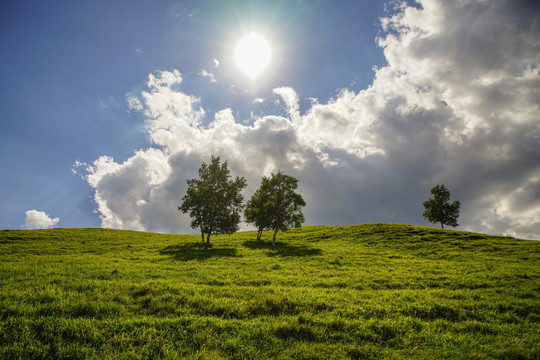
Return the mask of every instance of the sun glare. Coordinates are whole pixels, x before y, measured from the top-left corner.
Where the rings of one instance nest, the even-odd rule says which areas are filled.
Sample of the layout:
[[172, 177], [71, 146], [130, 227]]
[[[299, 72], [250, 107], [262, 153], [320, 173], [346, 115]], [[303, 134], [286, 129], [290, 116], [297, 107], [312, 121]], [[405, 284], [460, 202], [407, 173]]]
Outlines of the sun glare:
[[235, 51], [235, 59], [238, 67], [252, 79], [255, 79], [268, 65], [270, 61], [270, 47], [267, 41], [261, 36], [252, 32], [251, 34], [244, 36], [237, 45]]

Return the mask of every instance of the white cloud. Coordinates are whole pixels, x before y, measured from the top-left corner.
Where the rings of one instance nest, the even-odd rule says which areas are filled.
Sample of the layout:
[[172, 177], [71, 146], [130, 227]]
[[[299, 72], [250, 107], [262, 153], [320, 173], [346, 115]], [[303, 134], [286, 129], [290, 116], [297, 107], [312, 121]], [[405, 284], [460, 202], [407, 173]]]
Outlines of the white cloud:
[[[209, 126], [201, 126], [205, 111], [198, 106], [199, 98], [181, 92], [178, 86], [183, 80], [178, 70], [149, 74], [148, 89], [130, 102], [130, 108], [146, 115], [148, 138], [155, 147], [137, 153], [121, 165], [105, 155], [89, 166], [87, 181], [93, 187], [103, 226], [165, 232], [189, 232], [189, 220], [175, 210], [185, 191], [185, 179], [196, 177], [198, 167], [214, 153], [228, 161], [233, 174], [247, 177], [249, 186], [245, 194], [249, 197], [259, 184], [261, 176], [280, 169], [299, 178], [302, 193], [308, 204], [305, 213], [308, 224], [356, 223], [378, 221], [426, 224], [422, 217], [422, 204], [435, 184], [444, 183], [462, 203], [461, 229], [540, 239], [540, 80], [537, 50], [540, 46], [539, 25], [531, 11], [516, 12], [512, 1], [494, 0], [490, 2], [423, 0], [421, 9], [403, 6], [396, 15], [382, 21], [387, 33], [378, 40], [387, 60], [387, 66], [376, 69], [372, 85], [358, 93], [345, 89], [327, 104], [312, 101], [311, 108], [301, 115], [298, 94], [290, 86], [274, 89], [286, 106], [289, 116], [262, 116], [249, 125], [239, 123], [229, 108], [218, 111]], [[522, 0], [523, 7], [532, 4]]]
[[60, 220], [59, 218], [51, 218], [49, 215], [42, 211], [32, 210], [28, 210], [25, 214], [25, 222], [23, 226], [26, 229], [46, 229], [54, 227]]
[[273, 90], [274, 93], [280, 96], [286, 105], [289, 115], [294, 122], [298, 122], [300, 118], [299, 105], [299, 99], [297, 93], [292, 88], [288, 87], [280, 87]]
[[154, 73], [149, 74], [147, 84], [148, 88], [152, 91], [163, 87], [167, 87], [169, 88], [173, 86], [181, 83], [183, 79], [179, 71], [175, 69], [171, 72], [167, 71], [156, 71], [155, 75]]
[[216, 82], [216, 80], [214, 74], [209, 72], [204, 69], [198, 74], [205, 78], [211, 81], [212, 82]]

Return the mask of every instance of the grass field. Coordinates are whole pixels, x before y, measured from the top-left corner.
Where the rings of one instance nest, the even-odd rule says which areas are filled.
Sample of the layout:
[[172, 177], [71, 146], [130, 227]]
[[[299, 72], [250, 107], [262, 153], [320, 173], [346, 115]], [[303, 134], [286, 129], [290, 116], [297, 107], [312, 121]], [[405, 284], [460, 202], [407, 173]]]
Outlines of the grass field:
[[99, 229], [10, 230], [0, 231], [0, 359], [216, 359], [220, 358], [243, 359], [381, 359], [447, 359], [540, 359], [540, 242], [416, 226], [389, 224], [366, 224], [353, 226], [309, 226], [279, 234], [277, 246], [272, 247], [269, 232], [257, 243], [254, 232], [212, 237], [213, 246], [206, 250], [200, 242], [200, 236], [185, 236]]

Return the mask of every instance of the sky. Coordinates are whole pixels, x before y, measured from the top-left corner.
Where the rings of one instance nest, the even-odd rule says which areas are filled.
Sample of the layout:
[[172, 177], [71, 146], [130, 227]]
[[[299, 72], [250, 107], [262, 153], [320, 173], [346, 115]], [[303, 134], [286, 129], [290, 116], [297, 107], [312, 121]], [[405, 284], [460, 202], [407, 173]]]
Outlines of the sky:
[[[433, 226], [422, 217], [423, 205], [435, 185], [444, 184], [461, 204], [460, 226], [455, 229], [540, 240], [540, 4], [529, 0], [394, 1], [366, 0], [126, 1], [25, 1], [0, 3], [0, 193], [0, 228], [101, 227], [171, 233], [193, 233], [188, 216], [176, 210], [186, 190], [186, 180], [197, 177], [197, 169], [214, 154], [227, 162], [233, 176], [245, 176], [249, 184], [244, 193], [246, 201], [259, 186], [261, 177], [280, 170], [299, 179], [299, 191], [306, 201], [306, 225], [386, 222]], [[246, 75], [235, 63], [235, 47], [245, 35], [255, 33], [266, 39], [271, 52], [268, 66], [254, 78]]]

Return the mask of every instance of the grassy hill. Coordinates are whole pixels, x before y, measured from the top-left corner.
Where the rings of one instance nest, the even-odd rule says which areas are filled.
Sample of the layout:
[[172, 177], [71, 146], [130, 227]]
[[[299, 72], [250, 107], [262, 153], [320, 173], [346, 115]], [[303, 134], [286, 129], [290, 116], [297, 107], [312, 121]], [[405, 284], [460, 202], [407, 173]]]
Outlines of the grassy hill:
[[262, 242], [257, 242], [253, 232], [213, 237], [213, 248], [205, 249], [200, 243], [200, 236], [185, 236], [99, 229], [65, 229], [22, 231], [0, 231], [0, 359], [77, 359], [100, 358], [131, 359], [210, 359], [214, 358], [255, 359], [409, 358], [414, 359], [468, 358], [475, 359], [540, 359], [540, 242], [415, 226], [390, 224], [367, 224], [351, 226], [310, 226], [280, 234], [275, 248], [270, 245], [270, 234], [264, 234]]

